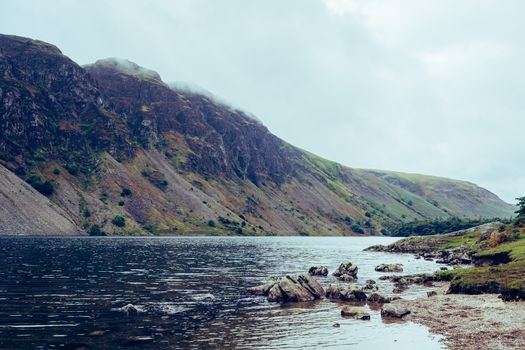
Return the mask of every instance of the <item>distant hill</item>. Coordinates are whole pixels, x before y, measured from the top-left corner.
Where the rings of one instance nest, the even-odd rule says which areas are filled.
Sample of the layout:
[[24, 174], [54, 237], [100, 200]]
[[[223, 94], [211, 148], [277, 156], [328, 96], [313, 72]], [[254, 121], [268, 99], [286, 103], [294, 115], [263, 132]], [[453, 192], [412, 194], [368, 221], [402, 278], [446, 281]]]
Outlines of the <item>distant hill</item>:
[[[220, 102], [211, 96], [165, 84], [157, 73], [126, 60], [106, 59], [81, 67], [65, 56], [53, 45], [22, 37], [0, 35], [0, 164], [44, 193], [34, 193], [35, 198], [47, 195], [65, 219], [74, 223], [76, 229], [88, 233], [95, 224], [108, 234], [156, 234], [333, 235], [379, 234], [386, 227], [411, 220], [447, 217], [511, 216], [514, 208], [492, 193], [471, 183], [434, 177], [375, 170], [352, 169], [324, 159], [288, 144], [269, 132], [265, 126], [251, 115]], [[0, 213], [0, 233], [7, 233], [2, 223], [16, 216]], [[10, 185], [0, 181], [0, 193], [6, 192]], [[41, 231], [49, 231], [52, 227], [42, 223]], [[124, 220], [114, 220], [119, 214]]]

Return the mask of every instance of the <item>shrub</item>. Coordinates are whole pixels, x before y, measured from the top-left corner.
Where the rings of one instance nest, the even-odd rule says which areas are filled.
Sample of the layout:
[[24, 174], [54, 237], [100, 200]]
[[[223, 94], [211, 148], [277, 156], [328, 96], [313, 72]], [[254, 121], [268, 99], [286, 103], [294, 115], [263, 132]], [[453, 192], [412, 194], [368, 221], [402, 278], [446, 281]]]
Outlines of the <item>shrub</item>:
[[36, 190], [42, 194], [48, 197], [52, 195], [54, 192], [54, 187], [52, 183], [48, 181], [42, 182], [41, 178], [37, 175], [35, 174], [31, 174], [25, 181], [29, 184]]
[[63, 168], [67, 170], [71, 175], [75, 176], [78, 174], [79, 170], [79, 168], [77, 164], [75, 163], [67, 163], [63, 165]]
[[159, 188], [163, 191], [165, 190], [168, 185], [168, 182], [165, 180], [161, 180], [158, 185]]
[[358, 224], [353, 224], [351, 227], [352, 231], [359, 234], [363, 234], [364, 232], [364, 231], [360, 225]]
[[83, 215], [86, 219], [87, 218], [91, 216], [91, 213], [89, 209], [87, 208], [86, 207], [83, 211]]
[[123, 188], [120, 194], [120, 196], [124, 197], [129, 196], [133, 195], [132, 194], [132, 191], [128, 188]]
[[121, 215], [116, 215], [112, 220], [112, 224], [118, 227], [124, 227], [126, 223], [125, 221], [126, 221], [124, 217]]
[[147, 223], [143, 226], [144, 230], [145, 230], [151, 233], [153, 233], [157, 231], [157, 226], [153, 224], [149, 223]]
[[92, 236], [105, 236], [105, 234], [101, 229], [99, 225], [95, 224], [93, 225], [92, 225], [89, 231], [89, 235]]
[[209, 227], [216, 227], [216, 224], [214, 220], [209, 220], [207, 224]]
[[124, 206], [125, 204], [126, 203], [122, 200], [121, 199], [118, 203], [119, 206]]
[[60, 169], [56, 168], [53, 169], [53, 174], [55, 175], [59, 175], [60, 173]]

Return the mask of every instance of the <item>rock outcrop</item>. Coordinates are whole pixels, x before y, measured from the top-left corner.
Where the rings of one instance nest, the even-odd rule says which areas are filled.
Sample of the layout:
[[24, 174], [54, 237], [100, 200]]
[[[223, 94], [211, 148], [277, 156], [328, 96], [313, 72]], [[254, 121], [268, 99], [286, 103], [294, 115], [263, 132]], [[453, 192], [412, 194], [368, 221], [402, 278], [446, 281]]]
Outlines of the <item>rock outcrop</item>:
[[284, 276], [274, 283], [248, 288], [247, 291], [253, 294], [260, 295], [266, 295], [269, 302], [300, 302], [311, 301], [322, 298], [325, 294], [324, 290], [314, 277], [305, 274], [301, 274], [297, 276]]
[[352, 302], [364, 302], [367, 300], [367, 296], [363, 289], [355, 285], [330, 284], [326, 291], [326, 297], [330, 299], [336, 300], [340, 300]]

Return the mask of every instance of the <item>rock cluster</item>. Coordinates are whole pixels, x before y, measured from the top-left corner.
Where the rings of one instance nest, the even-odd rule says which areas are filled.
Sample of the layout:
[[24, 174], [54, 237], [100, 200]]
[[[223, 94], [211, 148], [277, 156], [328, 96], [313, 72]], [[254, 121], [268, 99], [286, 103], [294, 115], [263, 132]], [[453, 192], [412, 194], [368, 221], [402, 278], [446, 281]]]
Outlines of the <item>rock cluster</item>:
[[401, 264], [381, 264], [375, 267], [375, 271], [382, 272], [403, 272], [403, 265]]
[[347, 262], [345, 263], [341, 263], [337, 269], [332, 275], [338, 279], [338, 280], [346, 282], [351, 282], [357, 279], [358, 268], [357, 266], [352, 264], [352, 262]]
[[409, 285], [414, 284], [423, 284], [428, 286], [432, 286], [432, 283], [435, 279], [434, 275], [430, 274], [417, 274], [413, 275], [408, 275], [402, 276], [396, 275], [386, 276], [382, 276], [378, 279], [383, 280], [389, 280], [394, 283], [394, 287], [393, 292], [396, 293], [400, 293], [408, 289]]
[[330, 284], [326, 291], [326, 298], [354, 302], [364, 302], [367, 300], [367, 296], [365, 292], [359, 287], [355, 285]]

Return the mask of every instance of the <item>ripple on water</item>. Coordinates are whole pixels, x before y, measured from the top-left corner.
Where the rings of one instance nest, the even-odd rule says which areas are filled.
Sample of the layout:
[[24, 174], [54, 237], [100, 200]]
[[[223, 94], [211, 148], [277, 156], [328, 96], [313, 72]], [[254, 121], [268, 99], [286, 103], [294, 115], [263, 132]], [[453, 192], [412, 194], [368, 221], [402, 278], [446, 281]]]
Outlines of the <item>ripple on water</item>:
[[[431, 336], [425, 328], [411, 323], [382, 323], [378, 310], [367, 310], [373, 318], [369, 321], [357, 321], [340, 318], [341, 304], [326, 300], [290, 305], [269, 304], [264, 298], [246, 294], [243, 288], [265, 282], [267, 277], [307, 271], [311, 265], [326, 265], [332, 272], [341, 262], [350, 260], [359, 266], [359, 282], [374, 278], [382, 290], [392, 291], [393, 283], [377, 280], [382, 274], [373, 270], [378, 263], [403, 263], [406, 273], [430, 272], [439, 269], [435, 263], [415, 259], [409, 255], [363, 252], [363, 248], [371, 245], [392, 242], [391, 238], [337, 238], [281, 237], [251, 238], [242, 237], [128, 238], [94, 237], [76, 238], [2, 237], [0, 241], [0, 281], [0, 348], [60, 348], [74, 344], [86, 344], [89, 348], [114, 349], [136, 346], [155, 349], [159, 348], [320, 349], [441, 349], [439, 338]], [[402, 297], [415, 298], [425, 294], [428, 289], [415, 287], [408, 290]], [[134, 304], [140, 312], [136, 315], [125, 316], [119, 309], [129, 303]], [[325, 286], [334, 280], [329, 276], [318, 280]]]

